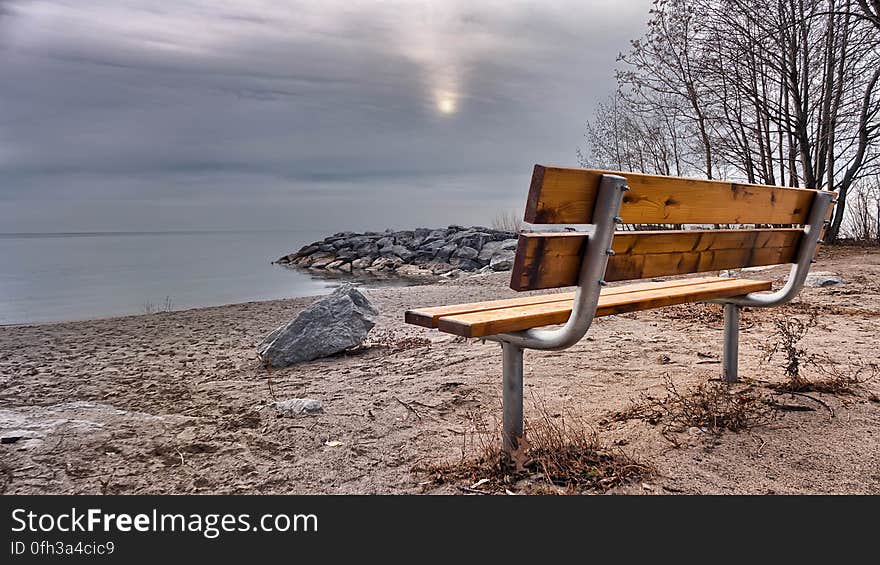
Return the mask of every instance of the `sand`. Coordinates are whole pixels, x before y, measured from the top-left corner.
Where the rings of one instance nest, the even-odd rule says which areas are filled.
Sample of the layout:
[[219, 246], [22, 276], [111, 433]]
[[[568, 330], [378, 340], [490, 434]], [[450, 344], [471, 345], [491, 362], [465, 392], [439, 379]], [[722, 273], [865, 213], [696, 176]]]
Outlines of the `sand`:
[[[0, 328], [0, 437], [6, 438], [0, 448], [0, 493], [458, 493], [454, 485], [432, 486], [413, 468], [432, 462], [457, 460], [476, 418], [492, 422], [500, 417], [500, 349], [497, 344], [466, 340], [402, 324], [406, 308], [514, 296], [503, 273], [418, 286], [367, 291], [382, 314], [370, 348], [267, 373], [255, 355], [255, 346], [264, 335], [293, 316], [313, 299], [280, 300], [102, 320]], [[658, 427], [639, 420], [607, 423], [607, 414], [625, 409], [643, 394], [663, 395], [666, 377], [683, 390], [719, 375], [721, 343], [720, 306], [687, 306], [601, 318], [582, 342], [566, 352], [526, 352], [525, 369], [527, 417], [537, 401], [553, 414], [575, 414], [594, 426], [601, 440], [654, 467], [657, 475], [614, 491], [628, 493], [880, 493], [880, 381], [874, 379], [855, 395], [811, 394], [821, 401], [792, 397], [811, 410], [781, 413], [773, 423], [734, 434], [681, 433], [679, 448], [663, 437]], [[747, 311], [741, 339], [740, 373], [763, 387], [785, 378], [780, 360], [765, 361], [762, 346], [772, 340], [774, 319], [818, 310], [820, 317], [803, 342], [809, 353], [828, 357], [845, 368], [876, 361], [880, 325], [880, 250], [836, 248], [824, 252], [814, 269], [841, 274], [846, 285], [806, 289], [797, 303], [782, 309]], [[296, 418], [280, 417], [271, 402], [298, 397], [322, 400], [324, 413]], [[781, 282], [788, 269], [775, 268], [746, 275]]]

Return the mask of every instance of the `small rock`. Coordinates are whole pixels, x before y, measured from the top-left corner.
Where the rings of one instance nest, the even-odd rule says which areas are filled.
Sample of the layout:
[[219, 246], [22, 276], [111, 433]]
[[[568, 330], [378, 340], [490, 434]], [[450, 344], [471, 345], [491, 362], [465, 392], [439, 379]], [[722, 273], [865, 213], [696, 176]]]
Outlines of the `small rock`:
[[326, 255], [317, 258], [310, 263], [309, 267], [315, 269], [321, 269], [325, 268], [329, 265], [336, 261], [335, 256], [331, 255]]
[[503, 242], [499, 241], [491, 241], [484, 244], [478, 256], [480, 262], [488, 264], [493, 256], [500, 250], [502, 249]]
[[346, 262], [349, 262], [359, 258], [360, 254], [356, 251], [352, 249], [339, 250], [336, 254], [337, 258]]
[[434, 275], [443, 275], [450, 272], [455, 270], [454, 266], [448, 263], [442, 262], [435, 262], [427, 265], [431, 270]]
[[461, 247], [453, 254], [455, 258], [472, 260], [478, 258], [479, 252], [474, 248], [466, 246]]
[[402, 245], [394, 245], [391, 249], [392, 253], [396, 256], [401, 258], [405, 262], [409, 260], [415, 256], [415, 253], [411, 251], [406, 247]]
[[328, 270], [335, 270], [339, 269], [342, 265], [346, 264], [346, 262], [342, 260], [336, 260], [326, 265], [325, 268]]
[[423, 238], [422, 244], [423, 246], [437, 241], [441, 241], [445, 240], [446, 234], [446, 230], [433, 230]]
[[323, 412], [323, 404], [318, 400], [306, 398], [295, 398], [287, 400], [275, 402], [274, 407], [280, 412], [282, 416], [289, 417], [293, 417], [318, 413]]
[[366, 269], [372, 265], [373, 259], [369, 257], [365, 257], [352, 261], [351, 266], [354, 269]]
[[400, 266], [396, 269], [396, 273], [401, 276], [416, 277], [420, 277], [429, 276], [432, 274], [431, 270], [424, 268], [421, 266], [404, 264]]
[[489, 264], [494, 271], [502, 271], [509, 270], [512, 268], [515, 256], [515, 251], [501, 251], [492, 257]]
[[805, 284], [806, 286], [815, 288], [833, 286], [843, 284], [845, 284], [843, 279], [834, 273], [828, 272], [812, 272], [806, 276]]
[[383, 257], [379, 257], [373, 261], [370, 267], [366, 268], [366, 270], [371, 271], [379, 271], [391, 268], [394, 262], [389, 259]]
[[453, 253], [457, 250], [458, 246], [455, 244], [446, 244], [439, 249], [436, 254], [435, 258], [440, 261], [447, 261]]
[[347, 240], [347, 245], [353, 249], [357, 249], [366, 246], [372, 242], [365, 236], [356, 236]]
[[463, 271], [476, 271], [480, 269], [481, 265], [477, 262], [473, 260], [469, 259], [456, 258], [452, 260], [454, 265], [459, 269]]

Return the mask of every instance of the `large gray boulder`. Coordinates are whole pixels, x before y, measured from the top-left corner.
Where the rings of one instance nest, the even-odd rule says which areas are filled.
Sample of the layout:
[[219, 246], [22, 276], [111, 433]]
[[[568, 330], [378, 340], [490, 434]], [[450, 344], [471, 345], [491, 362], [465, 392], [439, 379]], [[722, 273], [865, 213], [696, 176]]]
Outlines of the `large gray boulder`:
[[305, 309], [292, 321], [279, 327], [265, 338], [258, 347], [258, 353], [264, 362], [276, 368], [324, 357], [343, 351], [362, 343], [377, 321], [378, 312], [360, 291], [350, 285], [343, 285], [328, 296], [317, 301]]

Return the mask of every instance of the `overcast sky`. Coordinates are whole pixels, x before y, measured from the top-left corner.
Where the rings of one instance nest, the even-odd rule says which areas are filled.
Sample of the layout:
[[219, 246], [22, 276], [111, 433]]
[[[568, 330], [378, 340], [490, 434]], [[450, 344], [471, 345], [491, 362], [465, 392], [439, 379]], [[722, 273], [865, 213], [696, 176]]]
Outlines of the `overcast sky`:
[[291, 228], [333, 230], [488, 223], [495, 211], [521, 211], [533, 163], [574, 165], [586, 122], [596, 103], [613, 91], [614, 58], [643, 30], [651, 0], [460, 1], [252, 0], [0, 0], [0, 232]]

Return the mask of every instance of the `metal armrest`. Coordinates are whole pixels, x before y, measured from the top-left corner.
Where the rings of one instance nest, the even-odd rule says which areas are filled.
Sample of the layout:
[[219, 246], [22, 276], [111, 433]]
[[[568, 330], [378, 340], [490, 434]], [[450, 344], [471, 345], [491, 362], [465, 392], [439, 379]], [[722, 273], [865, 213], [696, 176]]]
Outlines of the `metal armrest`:
[[716, 300], [712, 302], [741, 306], [764, 307], [771, 307], [781, 305], [795, 298], [803, 286], [814, 258], [829, 207], [833, 205], [834, 194], [830, 192], [817, 192], [808, 219], [808, 223], [804, 228], [804, 235], [801, 241], [797, 257], [797, 262], [793, 264], [785, 285], [779, 290], [769, 293], [751, 293], [744, 296]]
[[571, 314], [563, 327], [555, 329], [532, 329], [519, 332], [500, 334], [486, 338], [513, 345], [521, 349], [560, 350], [570, 347], [582, 339], [588, 330], [595, 315], [601, 289], [605, 284], [603, 279], [609, 257], [612, 253], [611, 244], [617, 224], [621, 221], [618, 216], [624, 192], [629, 190], [624, 176], [602, 175], [594, 211], [594, 230], [588, 238], [579, 273], [579, 285], [577, 289]]

